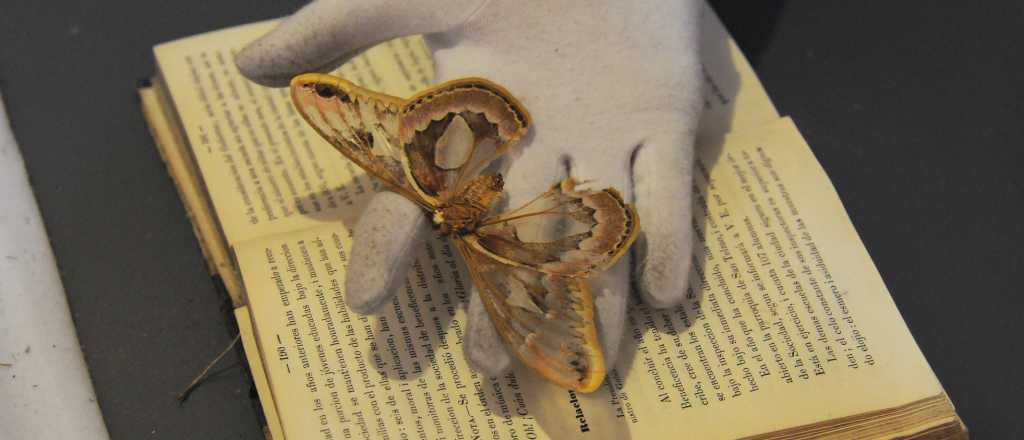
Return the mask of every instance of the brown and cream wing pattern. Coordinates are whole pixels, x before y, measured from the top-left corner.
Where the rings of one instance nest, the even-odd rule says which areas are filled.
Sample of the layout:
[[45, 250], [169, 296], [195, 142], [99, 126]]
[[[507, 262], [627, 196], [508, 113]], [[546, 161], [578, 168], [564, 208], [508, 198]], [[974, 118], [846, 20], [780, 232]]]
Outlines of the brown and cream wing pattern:
[[604, 357], [598, 340], [592, 296], [587, 279], [548, 274], [527, 268], [507, 265], [478, 252], [460, 238], [455, 243], [466, 263], [479, 295], [498, 332], [514, 355], [521, 361], [547, 379], [562, 387], [582, 392], [591, 392], [601, 385], [605, 375]]
[[516, 209], [485, 220], [475, 233], [466, 237], [468, 246], [486, 256], [512, 266], [524, 267], [546, 273], [572, 277], [588, 277], [609, 267], [621, 257], [635, 240], [639, 231], [639, 219], [633, 205], [626, 203], [616, 189], [578, 190], [575, 180], [567, 178], [533, 200]]
[[412, 96], [402, 108], [399, 141], [408, 160], [410, 177], [414, 185], [425, 198], [437, 200], [440, 204], [465, 190], [467, 184], [482, 173], [490, 164], [510, 150], [530, 128], [531, 120], [525, 108], [506, 90], [497, 84], [481, 78], [465, 78], [443, 83]]
[[291, 86], [293, 101], [304, 118], [340, 152], [366, 170], [383, 180], [398, 192], [424, 205], [435, 207], [459, 192], [497, 158], [506, 153], [528, 130], [531, 124], [528, 112], [509, 92], [497, 84], [481, 78], [466, 78], [443, 83], [405, 99], [370, 91], [343, 79], [323, 74], [304, 74], [292, 79]]
[[398, 138], [401, 122], [401, 108], [406, 102], [402, 99], [364, 89], [344, 79], [324, 74], [311, 73], [297, 76], [291, 82], [290, 88], [293, 101], [299, 113], [315, 130], [341, 153], [372, 175], [382, 180], [394, 190], [421, 205], [425, 204], [407, 179], [401, 148]]

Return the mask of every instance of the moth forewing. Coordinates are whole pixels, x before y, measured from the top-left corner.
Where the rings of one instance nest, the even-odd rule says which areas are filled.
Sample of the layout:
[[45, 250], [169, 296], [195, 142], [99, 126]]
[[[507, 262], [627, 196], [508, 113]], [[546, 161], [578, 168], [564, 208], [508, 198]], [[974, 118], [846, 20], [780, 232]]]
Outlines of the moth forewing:
[[[290, 86], [292, 100], [299, 114], [326, 140], [337, 150], [368, 173], [379, 179], [395, 191], [426, 208], [427, 202], [418, 196], [405, 178], [400, 156], [396, 157], [391, 144], [397, 141], [401, 99], [365, 90], [345, 80], [328, 75], [318, 74], [303, 74], [292, 79]], [[359, 109], [364, 104], [375, 109], [370, 126], [363, 119], [368, 113]], [[374, 140], [383, 135], [384, 141]]]
[[430, 208], [430, 210], [435, 210], [440, 206], [440, 202], [435, 194], [429, 194], [423, 190], [423, 185], [418, 183], [414, 171], [414, 166], [411, 162], [408, 154], [401, 154], [401, 160], [402, 172], [405, 179], [409, 182], [413, 182], [410, 186], [415, 193], [417, 197], [425, 201]]

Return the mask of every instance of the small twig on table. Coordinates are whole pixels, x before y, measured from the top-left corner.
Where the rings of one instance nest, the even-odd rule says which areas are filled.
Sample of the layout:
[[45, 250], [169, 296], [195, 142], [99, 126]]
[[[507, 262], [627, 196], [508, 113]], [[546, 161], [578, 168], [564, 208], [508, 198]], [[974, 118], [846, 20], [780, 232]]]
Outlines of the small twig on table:
[[184, 390], [177, 396], [177, 400], [183, 402], [191, 392], [206, 376], [212, 367], [213, 367], [237, 344], [240, 339], [240, 333], [235, 336], [235, 337], [231, 343], [195, 377], [185, 390]]

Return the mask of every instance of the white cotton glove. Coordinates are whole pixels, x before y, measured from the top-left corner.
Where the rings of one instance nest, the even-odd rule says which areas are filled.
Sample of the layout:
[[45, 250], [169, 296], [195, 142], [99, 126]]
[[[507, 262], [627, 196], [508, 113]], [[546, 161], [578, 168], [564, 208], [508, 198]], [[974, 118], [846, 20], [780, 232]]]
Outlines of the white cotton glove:
[[[643, 231], [631, 255], [592, 281], [599, 332], [609, 369], [614, 366], [623, 331], [630, 281], [630, 260], [635, 258], [637, 285], [644, 300], [654, 308], [679, 304], [685, 295], [691, 248], [691, 162], [703, 88], [697, 49], [699, 4], [694, 0], [664, 0], [636, 2], [613, 0], [466, 0], [444, 1], [408, 0], [318, 0], [300, 10], [269, 34], [242, 50], [235, 61], [244, 75], [262, 84], [284, 87], [295, 73], [330, 70], [367, 47], [400, 36], [423, 34], [434, 52], [438, 82], [466, 76], [484, 77], [503, 85], [522, 101], [534, 118], [534, 127], [521, 143], [521, 154], [513, 161], [505, 179], [510, 207], [515, 207], [543, 192], [568, 174], [580, 180], [590, 180], [592, 188], [615, 187], [636, 204]], [[397, 194], [380, 193], [357, 224], [347, 281], [348, 304], [357, 312], [370, 312], [382, 304], [402, 285], [415, 250], [431, 230], [420, 208]], [[475, 293], [469, 307], [465, 352], [474, 368], [488, 375], [498, 375], [509, 367], [511, 358]]]

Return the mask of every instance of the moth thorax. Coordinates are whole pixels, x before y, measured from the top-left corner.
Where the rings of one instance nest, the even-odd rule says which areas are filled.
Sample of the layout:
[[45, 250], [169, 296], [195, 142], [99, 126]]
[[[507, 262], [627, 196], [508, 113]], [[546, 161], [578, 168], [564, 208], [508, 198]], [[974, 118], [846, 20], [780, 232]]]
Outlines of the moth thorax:
[[443, 206], [437, 209], [433, 212], [432, 219], [434, 226], [442, 236], [453, 234], [464, 234], [472, 232], [476, 227], [482, 215], [482, 211], [469, 204], [463, 203], [456, 203]]
[[442, 236], [446, 236], [450, 235], [453, 231], [449, 224], [446, 222], [447, 216], [445, 215], [444, 208], [434, 209], [431, 219], [434, 227], [437, 232]]
[[462, 191], [449, 199], [433, 211], [431, 219], [435, 227], [441, 235], [457, 234], [461, 235], [473, 232], [484, 218], [497, 198], [501, 193], [504, 181], [500, 175], [481, 175], [473, 178], [466, 184]]

